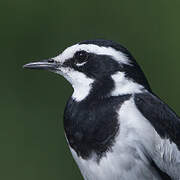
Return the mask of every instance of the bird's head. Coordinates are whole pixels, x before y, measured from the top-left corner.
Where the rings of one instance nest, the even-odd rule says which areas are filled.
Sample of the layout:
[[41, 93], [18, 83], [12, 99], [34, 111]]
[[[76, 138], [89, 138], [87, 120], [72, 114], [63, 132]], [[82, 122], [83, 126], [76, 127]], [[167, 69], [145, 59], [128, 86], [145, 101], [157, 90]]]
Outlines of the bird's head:
[[35, 69], [43, 69], [51, 71], [61, 75], [65, 77], [72, 85], [74, 89], [74, 92], [72, 96], [76, 101], [80, 101], [84, 99], [89, 96], [93, 96], [102, 98], [109, 96], [116, 96], [120, 95], [138, 93], [144, 90], [150, 90], [149, 85], [142, 71], [137, 63], [133, 57], [127, 49], [120, 45], [112, 41], [104, 40], [88, 40], [79, 43], [67, 48], [60, 54], [56, 57], [41, 61], [29, 63], [23, 66], [24, 68]]

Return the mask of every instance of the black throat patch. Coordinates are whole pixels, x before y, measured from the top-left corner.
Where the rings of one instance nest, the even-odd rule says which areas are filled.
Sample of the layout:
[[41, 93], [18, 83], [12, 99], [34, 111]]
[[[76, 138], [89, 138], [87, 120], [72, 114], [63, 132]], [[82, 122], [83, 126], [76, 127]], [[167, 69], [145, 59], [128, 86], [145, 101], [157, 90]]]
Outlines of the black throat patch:
[[120, 108], [123, 102], [129, 99], [131, 95], [121, 95], [123, 96], [109, 97], [101, 99], [87, 99], [80, 102], [77, 102], [71, 98], [68, 102], [65, 109], [64, 116], [64, 126], [67, 138], [71, 147], [76, 151], [77, 155], [82, 157], [84, 159], [88, 159], [94, 152], [97, 156], [97, 161], [108, 151], [110, 150], [113, 145], [114, 141], [119, 129], [118, 118], [117, 112]]

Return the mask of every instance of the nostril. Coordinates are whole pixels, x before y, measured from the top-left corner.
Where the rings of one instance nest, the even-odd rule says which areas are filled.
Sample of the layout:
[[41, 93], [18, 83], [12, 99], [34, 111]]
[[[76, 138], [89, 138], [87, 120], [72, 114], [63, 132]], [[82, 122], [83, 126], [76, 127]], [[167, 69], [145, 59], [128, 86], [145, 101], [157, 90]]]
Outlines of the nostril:
[[52, 59], [48, 59], [48, 63], [54, 63], [54, 60]]

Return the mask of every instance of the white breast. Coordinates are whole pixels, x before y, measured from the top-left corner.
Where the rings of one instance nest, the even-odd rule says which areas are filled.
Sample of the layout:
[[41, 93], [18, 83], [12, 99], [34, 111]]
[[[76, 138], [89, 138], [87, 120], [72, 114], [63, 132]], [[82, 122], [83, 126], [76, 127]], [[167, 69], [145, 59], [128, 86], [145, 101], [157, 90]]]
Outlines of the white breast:
[[116, 138], [114, 146], [112, 147], [112, 151], [107, 152], [105, 156], [101, 158], [99, 164], [95, 159], [95, 155], [92, 155], [91, 159], [85, 160], [77, 156], [76, 152], [71, 148], [70, 148], [73, 156], [79, 167], [83, 176], [87, 180], [133, 180], [161, 180], [157, 172], [151, 167], [147, 157], [151, 153], [156, 151], [156, 147], [157, 142], [160, 142], [160, 138], [155, 131], [151, 125], [142, 115], [135, 106], [133, 98], [124, 103], [121, 107], [118, 113], [119, 115], [119, 120], [120, 128], [118, 136]]

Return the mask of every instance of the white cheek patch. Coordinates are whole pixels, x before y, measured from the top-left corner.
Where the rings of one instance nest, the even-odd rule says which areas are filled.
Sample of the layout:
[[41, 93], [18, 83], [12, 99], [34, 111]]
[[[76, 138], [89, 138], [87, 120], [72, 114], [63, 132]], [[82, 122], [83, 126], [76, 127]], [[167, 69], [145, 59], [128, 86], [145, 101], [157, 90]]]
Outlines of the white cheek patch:
[[115, 60], [120, 63], [127, 64], [131, 65], [130, 64], [130, 61], [127, 56], [123, 53], [114, 49], [115, 48], [109, 47], [104, 47], [92, 44], [76, 44], [64, 50], [61, 54], [56, 57], [53, 58], [54, 60], [58, 62], [63, 63], [68, 59], [72, 58], [76, 52], [83, 50], [89, 53], [97, 54], [98, 55], [106, 55], [110, 56]]
[[74, 90], [73, 95], [72, 93], [72, 98], [77, 101], [81, 101], [86, 98], [89, 94], [91, 90], [92, 86], [92, 84], [94, 81], [93, 79], [89, 78], [84, 74], [78, 71], [76, 71], [70, 68], [60, 68], [62, 69], [56, 72], [58, 73], [65, 77], [71, 84]]
[[118, 72], [116, 73], [111, 76], [115, 84], [115, 88], [114, 89], [111, 93], [112, 96], [116, 96], [126, 94], [141, 93], [143, 91], [145, 91], [142, 85], [141, 85], [137, 83], [132, 81], [133, 80], [129, 80], [125, 77], [125, 73], [123, 72]]

